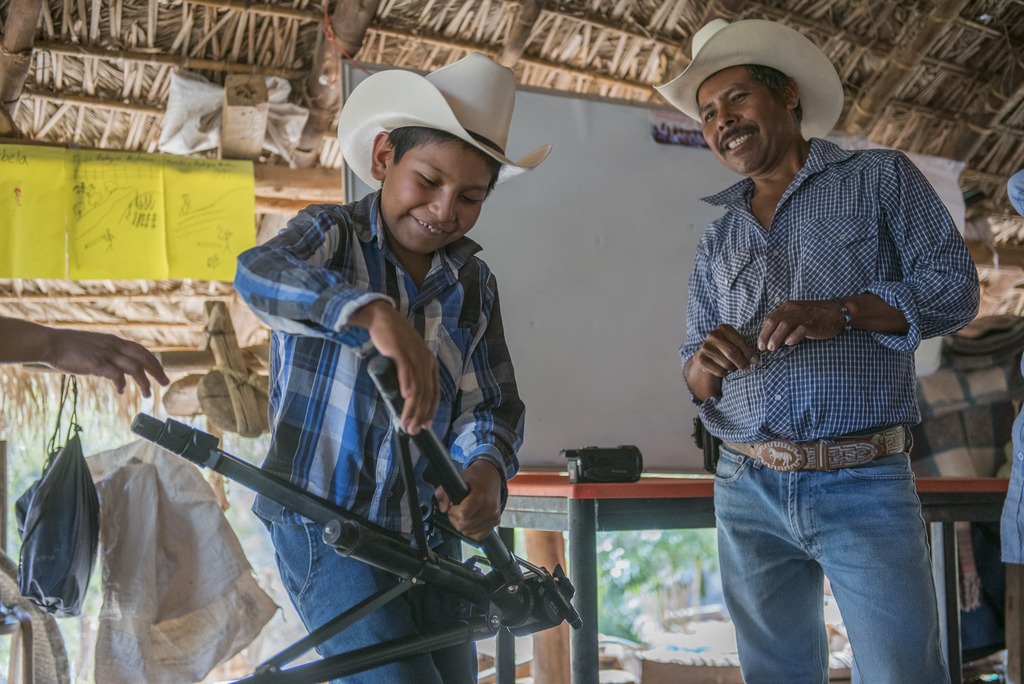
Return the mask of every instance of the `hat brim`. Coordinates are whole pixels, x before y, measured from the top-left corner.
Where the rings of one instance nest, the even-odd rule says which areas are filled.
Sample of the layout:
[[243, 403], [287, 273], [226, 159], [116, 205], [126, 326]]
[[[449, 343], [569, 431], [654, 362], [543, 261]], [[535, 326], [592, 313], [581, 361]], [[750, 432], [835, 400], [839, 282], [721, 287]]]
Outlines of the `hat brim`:
[[377, 188], [380, 184], [371, 174], [371, 156], [374, 138], [381, 132], [408, 126], [419, 126], [445, 131], [502, 163], [497, 182], [501, 182], [535, 168], [548, 156], [551, 145], [542, 145], [516, 161], [479, 142], [463, 128], [442, 93], [425, 78], [410, 71], [388, 70], [371, 75], [354, 89], [345, 102], [339, 118], [338, 133], [339, 146], [346, 162], [354, 173], [370, 187]]
[[777, 69], [797, 81], [802, 111], [801, 131], [804, 138], [823, 137], [831, 131], [841, 114], [844, 102], [842, 83], [832, 63], [816, 45], [796, 30], [779, 23], [765, 20], [743, 20], [729, 24], [710, 37], [690, 65], [680, 75], [656, 89], [667, 101], [691, 118], [700, 121], [697, 100], [697, 91], [707, 78], [724, 69], [743, 65], [762, 65]]

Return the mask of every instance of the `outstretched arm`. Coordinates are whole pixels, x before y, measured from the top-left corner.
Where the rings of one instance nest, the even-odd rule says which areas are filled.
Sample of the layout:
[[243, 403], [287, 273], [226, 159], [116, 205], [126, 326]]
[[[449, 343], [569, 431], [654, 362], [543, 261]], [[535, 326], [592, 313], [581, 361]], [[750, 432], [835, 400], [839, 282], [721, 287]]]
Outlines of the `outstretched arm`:
[[0, 363], [41, 363], [66, 373], [98, 376], [111, 380], [119, 393], [125, 391], [126, 375], [134, 379], [146, 397], [150, 396], [151, 388], [150, 376], [162, 385], [167, 385], [169, 381], [161, 365], [154, 355], [139, 344], [111, 335], [70, 329], [56, 329], [17, 319], [0, 317]]

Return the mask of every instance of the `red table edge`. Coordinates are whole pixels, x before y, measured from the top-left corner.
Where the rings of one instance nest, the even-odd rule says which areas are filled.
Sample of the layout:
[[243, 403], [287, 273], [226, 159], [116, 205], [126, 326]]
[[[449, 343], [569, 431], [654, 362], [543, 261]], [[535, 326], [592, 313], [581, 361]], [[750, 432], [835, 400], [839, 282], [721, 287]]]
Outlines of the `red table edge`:
[[[713, 496], [714, 477], [710, 474], [664, 475], [645, 475], [636, 483], [569, 483], [567, 474], [549, 471], [530, 471], [517, 474], [508, 484], [509, 496], [538, 497], [558, 497], [570, 499], [629, 499], [652, 498], [701, 498]], [[1000, 478], [916, 477], [917, 491], [921, 493], [1006, 493], [1008, 486], [1008, 479]]]

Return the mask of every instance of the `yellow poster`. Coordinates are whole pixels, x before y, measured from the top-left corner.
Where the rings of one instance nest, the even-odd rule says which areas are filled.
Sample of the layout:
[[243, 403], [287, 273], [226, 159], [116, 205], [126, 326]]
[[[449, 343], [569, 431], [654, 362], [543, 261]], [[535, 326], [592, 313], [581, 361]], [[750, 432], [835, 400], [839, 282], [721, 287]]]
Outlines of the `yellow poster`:
[[97, 150], [72, 150], [41, 146], [0, 145], [0, 278], [117, 279], [160, 280], [170, 278], [233, 281], [236, 255], [255, 244], [255, 203], [252, 161], [218, 160]]
[[164, 185], [166, 218], [168, 271], [171, 278], [193, 278], [231, 282], [234, 278], [236, 258], [239, 253], [255, 244], [255, 202], [252, 161], [210, 160], [168, 156], [164, 158]]
[[84, 150], [68, 150], [68, 170], [72, 204], [67, 223], [69, 278], [73, 280], [96, 279], [167, 279], [166, 239], [163, 200], [162, 167], [158, 156], [142, 154]]
[[65, 181], [64, 150], [50, 147], [26, 145], [2, 145], [0, 149], [0, 278], [37, 278], [62, 279], [66, 277], [65, 218], [68, 197]]

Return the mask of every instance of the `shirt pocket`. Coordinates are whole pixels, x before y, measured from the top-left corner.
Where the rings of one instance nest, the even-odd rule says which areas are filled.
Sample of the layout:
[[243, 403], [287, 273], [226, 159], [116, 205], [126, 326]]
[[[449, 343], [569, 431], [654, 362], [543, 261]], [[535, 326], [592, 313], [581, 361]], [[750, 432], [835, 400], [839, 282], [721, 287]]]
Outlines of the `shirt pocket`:
[[721, 322], [728, 324], [739, 330], [746, 329], [759, 322], [753, 320], [765, 286], [765, 264], [763, 259], [756, 259], [752, 251], [743, 249], [724, 254], [712, 261], [712, 275], [719, 295], [717, 303], [720, 312]]
[[436, 352], [439, 368], [440, 392], [441, 396], [437, 415], [435, 419], [435, 425], [443, 425], [446, 432], [451, 420], [459, 389], [460, 381], [467, 363], [472, 339], [472, 330], [467, 328], [457, 328], [447, 329], [439, 326], [437, 333], [437, 341]]
[[864, 216], [834, 215], [813, 220], [801, 234], [800, 257], [801, 265], [800, 272], [802, 281], [801, 296], [807, 298], [822, 298], [855, 294], [868, 284], [875, 281], [879, 256], [878, 245], [878, 224]]

